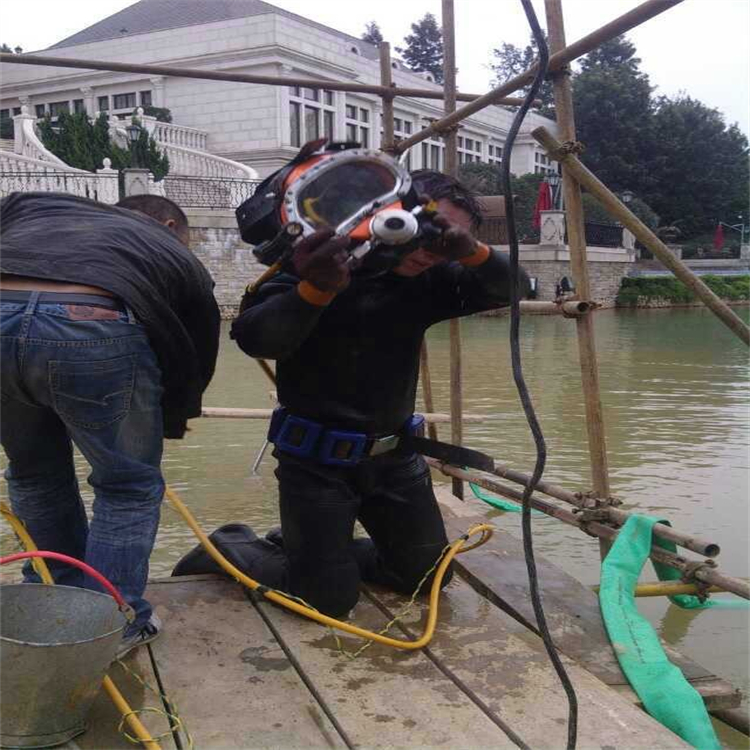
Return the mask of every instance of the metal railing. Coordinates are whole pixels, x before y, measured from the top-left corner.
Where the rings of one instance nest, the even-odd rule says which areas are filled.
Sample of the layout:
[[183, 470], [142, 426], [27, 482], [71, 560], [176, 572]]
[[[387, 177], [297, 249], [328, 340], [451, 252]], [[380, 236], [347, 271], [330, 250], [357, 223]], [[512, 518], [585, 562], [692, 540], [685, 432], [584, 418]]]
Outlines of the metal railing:
[[106, 175], [82, 172], [67, 172], [60, 170], [49, 169], [32, 171], [12, 171], [4, 170], [0, 171], [0, 196], [5, 196], [13, 192], [46, 191], [67, 193], [111, 204], [118, 200], [118, 172]]
[[161, 182], [165, 196], [185, 208], [234, 209], [254, 194], [256, 188], [262, 180], [222, 177], [197, 177], [181, 175], [168, 175]]

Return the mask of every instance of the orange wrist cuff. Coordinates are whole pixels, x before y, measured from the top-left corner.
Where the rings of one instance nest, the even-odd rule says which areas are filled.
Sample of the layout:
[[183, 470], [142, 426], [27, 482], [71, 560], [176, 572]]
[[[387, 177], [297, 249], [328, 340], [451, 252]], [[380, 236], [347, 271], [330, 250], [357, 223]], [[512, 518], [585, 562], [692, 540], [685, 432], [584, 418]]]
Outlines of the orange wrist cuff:
[[486, 245], [481, 243], [477, 243], [477, 247], [474, 253], [471, 255], [459, 260], [459, 263], [464, 266], [473, 267], [483, 264], [490, 256], [490, 248]]
[[336, 297], [336, 292], [326, 292], [320, 290], [306, 280], [301, 280], [297, 286], [297, 291], [301, 298], [310, 304], [317, 306], [326, 306]]

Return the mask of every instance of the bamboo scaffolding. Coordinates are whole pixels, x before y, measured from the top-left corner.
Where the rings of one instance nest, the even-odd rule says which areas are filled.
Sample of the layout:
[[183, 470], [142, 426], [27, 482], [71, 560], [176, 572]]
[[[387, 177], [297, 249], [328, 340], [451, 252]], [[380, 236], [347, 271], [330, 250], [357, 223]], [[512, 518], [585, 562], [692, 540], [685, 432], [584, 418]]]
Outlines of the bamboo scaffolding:
[[[716, 586], [746, 599], [750, 599], [750, 582], [723, 574], [717, 569], [708, 565], [694, 568], [694, 562], [653, 545], [650, 554], [652, 559], [675, 568], [705, 583]], [[597, 520], [586, 521], [574, 512], [560, 507], [536, 495], [532, 495], [531, 500], [532, 507], [567, 524], [584, 530], [591, 535], [612, 542], [620, 531]], [[458, 477], [464, 480], [475, 484], [521, 504], [523, 493], [513, 488], [470, 471], [447, 465], [427, 457], [428, 464], [438, 469], [445, 474]]]
[[715, 315], [746, 344], [750, 344], [750, 329], [723, 300], [718, 297], [712, 290], [681, 261], [674, 256], [663, 242], [644, 224], [591, 172], [571, 153], [543, 126], [532, 130], [532, 135], [540, 144], [546, 148], [550, 157], [562, 163], [565, 173], [570, 175], [582, 186], [597, 199], [610, 214], [630, 230], [642, 244], [646, 246], [674, 275], [694, 292]]
[[[601, 498], [606, 498], [610, 495], [606, 434], [600, 392], [598, 363], [596, 353], [594, 321], [590, 314], [576, 317], [576, 327], [590, 464], [594, 492]], [[571, 268], [577, 294], [583, 299], [591, 299], [591, 290], [588, 269], [582, 197], [579, 185], [563, 168], [563, 192], [565, 205]], [[570, 77], [564, 69], [553, 74], [553, 85], [557, 124], [562, 138], [567, 141], [576, 141], [576, 134], [574, 112]], [[565, 48], [565, 34], [561, 0], [545, 0], [545, 6], [550, 48], [550, 53], [557, 53]], [[606, 540], [599, 540], [602, 560], [608, 551]]]
[[[430, 99], [443, 99], [443, 91], [393, 86], [389, 88], [382, 85], [347, 83], [340, 81], [292, 77], [229, 73], [171, 66], [123, 63], [111, 61], [93, 60], [25, 54], [0, 53], [0, 62], [41, 66], [62, 67], [176, 77], [267, 85], [298, 86], [314, 89], [323, 89], [356, 93], [371, 93], [382, 97], [397, 96]], [[523, 98], [508, 97], [494, 103], [516, 106], [521, 105]], [[482, 97], [474, 94], [465, 93], [456, 95], [460, 101], [473, 101]]]
[[[705, 540], [695, 536], [681, 533], [666, 524], [656, 523], [653, 534], [701, 555], [713, 558], [720, 554], [720, 546], [713, 541]], [[581, 509], [592, 508], [592, 500], [588, 495], [578, 492], [572, 492], [542, 479], [537, 485], [536, 490]], [[530, 482], [531, 476], [506, 466], [495, 462], [494, 475], [524, 486]], [[605, 505], [594, 509], [606, 514], [609, 520], [621, 526], [627, 521], [631, 514], [611, 505]]]
[[[718, 586], [700, 587], [692, 583], [668, 582], [648, 582], [637, 584], [634, 590], [634, 596], [639, 598], [646, 597], [670, 596], [681, 595], [698, 595], [706, 593], [725, 593], [725, 590]], [[592, 587], [593, 592], [598, 592], [601, 587], [597, 585]]]
[[[462, 368], [461, 323], [460, 318], [451, 318], [449, 322], [450, 364], [450, 398], [451, 426], [451, 442], [459, 447], [463, 443], [462, 406]], [[442, 0], [443, 69], [444, 77], [444, 110], [446, 118], [456, 111], [455, 24], [453, 0]], [[458, 170], [457, 147], [457, 126], [444, 133], [445, 156], [444, 172], [453, 178], [457, 177]], [[452, 483], [453, 494], [461, 500], [464, 496], [464, 487], [460, 479], [453, 478]]]
[[[596, 48], [603, 43], [622, 34], [683, 1], [684, 0], [649, 0], [561, 50], [550, 57], [548, 71], [552, 73], [562, 69], [572, 61]], [[434, 122], [429, 127], [396, 144], [397, 153], [402, 153], [418, 143], [434, 135], [439, 135], [459, 122], [489, 105], [502, 103], [501, 98], [525, 86], [533, 80], [535, 73], [535, 66], [459, 109], [452, 114]]]
[[[384, 151], [390, 151], [394, 145], [394, 106], [393, 102], [394, 96], [392, 93], [384, 93], [382, 96], [382, 121], [383, 133], [381, 147]], [[379, 52], [381, 86], [388, 91], [392, 92], [393, 88], [392, 73], [390, 53], [390, 43], [383, 41], [378, 44]]]

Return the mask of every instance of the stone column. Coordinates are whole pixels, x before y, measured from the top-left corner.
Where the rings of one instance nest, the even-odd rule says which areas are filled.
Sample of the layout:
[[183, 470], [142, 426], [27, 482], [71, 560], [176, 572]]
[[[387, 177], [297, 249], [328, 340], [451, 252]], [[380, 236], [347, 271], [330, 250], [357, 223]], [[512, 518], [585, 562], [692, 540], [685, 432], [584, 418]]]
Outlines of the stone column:
[[155, 76], [150, 78], [150, 81], [154, 88], [152, 100], [153, 106], [162, 108], [165, 107], [165, 76]]
[[93, 117], [96, 111], [94, 92], [93, 87], [89, 86], [82, 86], [80, 90], [84, 98], [84, 108], [89, 117]]
[[542, 210], [540, 213], [540, 245], [563, 247], [565, 246], [565, 212], [560, 210]]
[[150, 194], [149, 183], [149, 177], [150, 173], [148, 169], [132, 168], [123, 169], [124, 181], [124, 191], [125, 197], [133, 195]]

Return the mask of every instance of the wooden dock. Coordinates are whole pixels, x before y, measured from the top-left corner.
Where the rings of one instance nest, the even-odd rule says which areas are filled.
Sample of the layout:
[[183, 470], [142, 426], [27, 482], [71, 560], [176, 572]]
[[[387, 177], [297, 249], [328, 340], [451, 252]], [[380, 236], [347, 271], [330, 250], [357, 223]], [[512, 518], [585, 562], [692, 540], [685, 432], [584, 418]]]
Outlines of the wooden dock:
[[[400, 651], [374, 644], [353, 660], [342, 654], [329, 630], [251, 595], [236, 583], [217, 576], [193, 576], [152, 581], [147, 594], [165, 623], [164, 634], [149, 648], [139, 648], [125, 659], [126, 666], [155, 688], [160, 681], [199, 749], [210, 750], [321, 748], [525, 748], [557, 750], [565, 746], [567, 707], [565, 696], [537, 634], [533, 631], [524, 565], [518, 541], [499, 531], [488, 544], [457, 558], [461, 573], [448, 585], [441, 600], [438, 630], [430, 647], [418, 652]], [[542, 559], [538, 559], [546, 612], [579, 699], [579, 748], [683, 748], [689, 746], [642, 711], [621, 674], [601, 626], [595, 597], [588, 589]], [[85, 750], [117, 750], [133, 747], [116, 729], [120, 718], [103, 693], [92, 711], [90, 730], [70, 744]], [[380, 630], [405, 600], [389, 591], [367, 589], [352, 616], [358, 626]], [[739, 706], [739, 692], [674, 651], [670, 652], [712, 707]], [[110, 674], [133, 707], [163, 709], [160, 698], [115, 663]], [[441, 498], [451, 537], [463, 532], [485, 507]], [[404, 619], [399, 636], [412, 637], [420, 633], [424, 604]], [[140, 717], [155, 736], [169, 730], [166, 717], [150, 711]], [[341, 641], [346, 650], [353, 653], [362, 643], [342, 634]], [[163, 748], [179, 748], [170, 734], [159, 741]]]

